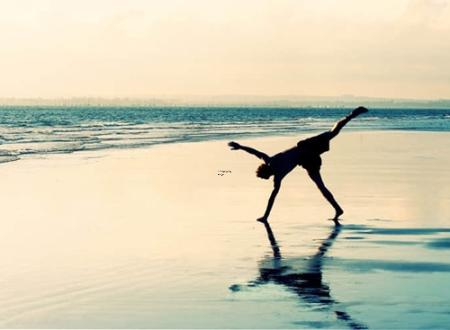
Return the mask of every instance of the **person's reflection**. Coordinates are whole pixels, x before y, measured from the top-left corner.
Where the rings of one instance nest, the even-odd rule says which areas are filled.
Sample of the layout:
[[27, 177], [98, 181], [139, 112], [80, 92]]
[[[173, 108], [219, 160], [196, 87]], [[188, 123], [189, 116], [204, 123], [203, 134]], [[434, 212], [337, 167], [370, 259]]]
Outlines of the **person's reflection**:
[[345, 322], [351, 329], [364, 329], [368, 327], [353, 320], [351, 316], [346, 312], [338, 309], [338, 302], [331, 296], [329, 286], [322, 281], [322, 268], [325, 255], [341, 231], [341, 226], [334, 227], [330, 234], [322, 243], [314, 255], [306, 260], [300, 259], [287, 260], [282, 258], [280, 249], [269, 223], [264, 223], [273, 253], [273, 258], [263, 260], [259, 266], [260, 275], [255, 281], [251, 282], [250, 286], [259, 286], [269, 282], [282, 285], [298, 295], [300, 299], [308, 303], [315, 304], [320, 304], [324, 307], [333, 311], [338, 319]]

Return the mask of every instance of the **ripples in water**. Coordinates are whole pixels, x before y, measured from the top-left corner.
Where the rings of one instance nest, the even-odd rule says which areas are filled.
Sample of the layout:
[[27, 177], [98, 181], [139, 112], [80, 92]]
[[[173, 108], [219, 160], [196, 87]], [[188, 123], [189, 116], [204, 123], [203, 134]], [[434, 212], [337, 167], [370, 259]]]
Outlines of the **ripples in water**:
[[[136, 148], [165, 143], [214, 140], [261, 136], [298, 134], [325, 130], [330, 128], [336, 120], [348, 113], [349, 109], [277, 108], [138, 108], [54, 107], [48, 108], [30, 107], [1, 107], [0, 112], [0, 162], [7, 162], [17, 160], [25, 156], [36, 154], [69, 153], [77, 151], [117, 148]], [[450, 110], [427, 110], [377, 109], [349, 124], [348, 130], [405, 130], [450, 131]]]

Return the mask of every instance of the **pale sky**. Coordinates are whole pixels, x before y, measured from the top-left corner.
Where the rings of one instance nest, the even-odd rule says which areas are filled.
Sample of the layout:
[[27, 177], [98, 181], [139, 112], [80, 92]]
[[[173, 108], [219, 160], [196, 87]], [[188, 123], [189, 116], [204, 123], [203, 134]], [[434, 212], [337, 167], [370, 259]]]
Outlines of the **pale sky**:
[[237, 0], [71, 0], [0, 0], [0, 97], [37, 97], [48, 98], [71, 97], [147, 97], [167, 95], [311, 95], [334, 96], [345, 94], [395, 98], [450, 98], [450, 0], [295, 0], [291, 1]]

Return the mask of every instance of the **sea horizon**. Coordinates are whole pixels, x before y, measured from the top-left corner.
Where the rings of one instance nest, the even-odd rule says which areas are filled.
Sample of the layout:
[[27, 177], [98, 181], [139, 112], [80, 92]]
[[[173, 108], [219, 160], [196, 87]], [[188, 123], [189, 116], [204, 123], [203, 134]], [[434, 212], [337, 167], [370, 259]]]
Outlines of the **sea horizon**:
[[258, 107], [281, 108], [349, 108], [361, 105], [371, 108], [436, 109], [445, 109], [450, 108], [450, 98], [441, 97], [427, 98], [365, 96], [348, 94], [336, 95], [307, 95], [285, 94], [274, 95], [240, 94], [177, 95], [129, 96], [117, 96], [113, 97], [91, 96], [57, 97], [0, 97], [0, 108], [7, 107], [35, 107], [39, 106], [52, 107], [75, 107], [79, 106], [100, 107], [168, 107], [238, 107], [249, 108]]

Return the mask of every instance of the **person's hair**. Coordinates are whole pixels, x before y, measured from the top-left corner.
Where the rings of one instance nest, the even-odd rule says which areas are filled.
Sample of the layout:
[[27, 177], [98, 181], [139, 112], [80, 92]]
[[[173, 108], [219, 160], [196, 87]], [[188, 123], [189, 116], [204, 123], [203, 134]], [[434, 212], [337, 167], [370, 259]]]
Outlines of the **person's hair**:
[[272, 168], [268, 165], [264, 163], [257, 168], [256, 172], [256, 176], [260, 178], [267, 179], [271, 178], [269, 177], [275, 174]]

